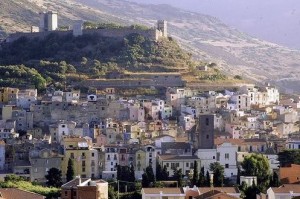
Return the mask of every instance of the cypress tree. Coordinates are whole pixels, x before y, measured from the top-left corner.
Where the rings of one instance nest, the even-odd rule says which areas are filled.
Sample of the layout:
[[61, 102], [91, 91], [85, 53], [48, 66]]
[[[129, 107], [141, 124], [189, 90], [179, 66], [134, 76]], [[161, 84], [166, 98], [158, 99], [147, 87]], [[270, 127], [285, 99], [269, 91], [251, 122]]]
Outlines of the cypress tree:
[[209, 186], [207, 187], [211, 186], [210, 175], [208, 170], [206, 173], [205, 182], [205, 186]]
[[68, 182], [74, 179], [75, 172], [74, 171], [74, 164], [72, 159], [70, 158], [69, 157], [68, 163], [66, 176], [67, 182]]
[[161, 165], [157, 162], [156, 167], [156, 180], [159, 181], [163, 180], [162, 169]]
[[168, 180], [169, 176], [169, 173], [168, 173], [166, 165], [164, 165], [162, 172], [162, 180]]
[[204, 167], [201, 167], [200, 174], [199, 175], [199, 179], [197, 185], [198, 186], [205, 186], [205, 174]]
[[131, 182], [135, 182], [135, 172], [134, 167], [132, 164], [130, 167], [130, 177], [129, 181]]
[[192, 186], [196, 185], [196, 187], [199, 180], [198, 166], [198, 162], [196, 161], [194, 161], [193, 175], [192, 182]]

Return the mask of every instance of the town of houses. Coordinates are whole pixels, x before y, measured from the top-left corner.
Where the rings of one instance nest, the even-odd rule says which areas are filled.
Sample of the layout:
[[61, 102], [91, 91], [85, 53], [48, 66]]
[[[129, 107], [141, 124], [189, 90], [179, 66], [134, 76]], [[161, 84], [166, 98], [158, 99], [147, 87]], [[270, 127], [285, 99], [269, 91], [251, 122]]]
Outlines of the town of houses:
[[156, 165], [166, 166], [169, 176], [173, 175], [174, 166], [181, 170], [185, 177], [189, 177], [193, 171], [194, 163], [208, 171], [210, 163], [219, 162], [224, 168], [225, 177], [234, 182], [237, 178], [239, 166], [245, 157], [253, 153], [263, 154], [269, 161], [271, 170], [278, 172], [279, 166], [277, 153], [285, 149], [300, 149], [300, 137], [291, 136], [299, 131], [299, 111], [300, 105], [299, 98], [281, 96], [277, 88], [267, 84], [260, 87], [251, 84], [247, 84], [234, 90], [212, 91], [201, 92], [184, 87], [180, 88], [167, 88], [164, 96], [156, 97], [147, 96], [125, 97], [118, 95], [114, 88], [107, 88], [102, 91], [83, 95], [78, 91], [48, 91], [43, 95], [38, 94], [36, 89], [1, 88], [0, 93], [1, 112], [0, 129], [0, 175], [14, 174], [25, 177], [32, 182], [46, 183], [45, 176], [50, 168], [54, 167], [61, 170], [65, 182], [69, 158], [73, 159], [75, 175], [85, 178], [109, 180], [117, 178], [117, 165], [125, 166], [132, 165], [135, 170], [135, 178], [140, 181], [147, 166], [151, 166], [156, 174]]

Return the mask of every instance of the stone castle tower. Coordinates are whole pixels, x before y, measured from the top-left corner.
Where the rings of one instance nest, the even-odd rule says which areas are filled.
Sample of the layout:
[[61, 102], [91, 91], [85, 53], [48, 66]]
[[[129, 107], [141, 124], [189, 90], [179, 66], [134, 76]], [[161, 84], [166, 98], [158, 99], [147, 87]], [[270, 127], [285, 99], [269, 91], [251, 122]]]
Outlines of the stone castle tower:
[[57, 29], [58, 27], [58, 13], [55, 11], [49, 11], [47, 12], [41, 12], [39, 13], [40, 19], [39, 31], [42, 32], [53, 31]]
[[162, 32], [162, 36], [165, 37], [167, 37], [168, 36], [167, 31], [167, 21], [165, 20], [158, 20], [157, 23], [157, 29]]

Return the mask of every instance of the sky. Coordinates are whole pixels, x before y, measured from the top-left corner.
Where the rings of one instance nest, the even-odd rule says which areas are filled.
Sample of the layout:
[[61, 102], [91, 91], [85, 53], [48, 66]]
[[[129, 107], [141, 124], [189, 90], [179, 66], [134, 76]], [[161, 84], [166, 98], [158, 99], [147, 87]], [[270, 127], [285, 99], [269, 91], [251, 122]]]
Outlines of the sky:
[[228, 25], [255, 37], [290, 47], [300, 49], [300, 0], [128, 0], [140, 3], [153, 4], [167, 4], [188, 10], [210, 15], [218, 18]]

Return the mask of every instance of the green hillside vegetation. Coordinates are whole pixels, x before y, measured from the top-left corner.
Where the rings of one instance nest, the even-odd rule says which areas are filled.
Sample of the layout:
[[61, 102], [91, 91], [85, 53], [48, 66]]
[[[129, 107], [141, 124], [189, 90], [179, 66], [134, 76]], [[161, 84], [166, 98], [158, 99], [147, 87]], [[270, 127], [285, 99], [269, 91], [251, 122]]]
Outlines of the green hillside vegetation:
[[[60, 36], [56, 33], [52, 33], [44, 39], [30, 39], [23, 37], [7, 45], [3, 45], [2, 49], [0, 52], [0, 64], [5, 65], [25, 64], [31, 66], [31, 60], [45, 60], [58, 62], [65, 61], [74, 65], [77, 69], [82, 66], [81, 63], [83, 56], [89, 60], [97, 60], [101, 63], [115, 63], [121, 68], [125, 68], [128, 70], [144, 70], [146, 65], [149, 70], [156, 70], [155, 67], [151, 68], [151, 66], [162, 66], [167, 68], [168, 66], [177, 67], [188, 66], [191, 62], [191, 55], [182, 50], [176, 42], [172, 39], [162, 39], [156, 43], [138, 34], [133, 34], [129, 35], [122, 40], [110, 37], [102, 37], [98, 35], [88, 35], [88, 34], [77, 37], [75, 37], [71, 34], [64, 36]], [[158, 69], [164, 71], [164, 68]]]
[[0, 187], [3, 188], [18, 188], [23, 190], [32, 192], [46, 196], [47, 199], [54, 198], [52, 197], [57, 198], [59, 195], [60, 197], [60, 189], [52, 187], [46, 187], [39, 185], [35, 184], [31, 182], [26, 181], [21, 177], [14, 175], [7, 175], [9, 176], [5, 177], [5, 181], [0, 182]]
[[[107, 73], [114, 71], [123, 72], [178, 72], [187, 70], [194, 64], [190, 54], [181, 49], [179, 45], [171, 38], [165, 38], [156, 42], [138, 34], [131, 34], [122, 39], [110, 37], [104, 37], [97, 35], [84, 35], [75, 37], [71, 34], [60, 36], [56, 33], [51, 33], [44, 39], [35, 38], [33, 39], [22, 37], [13, 42], [2, 45], [0, 52], [0, 71], [3, 75], [0, 79], [0, 86], [10, 86], [27, 87], [31, 84], [40, 90], [44, 89], [46, 85], [52, 83], [60, 86], [64, 83], [70, 84], [74, 81], [78, 81], [88, 78], [102, 78], [106, 77]], [[101, 24], [85, 23], [85, 26], [89, 26], [99, 28], [122, 28], [117, 25], [111, 24]], [[146, 27], [140, 26], [132, 26], [131, 28], [143, 29]]]
[[0, 66], [0, 74], [4, 74], [0, 76], [0, 87], [3, 86], [27, 87], [31, 85], [34, 88], [36, 88], [40, 90], [44, 89], [46, 85], [46, 79], [36, 70], [32, 68], [25, 67], [24, 65], [10, 65], [8, 66]]

